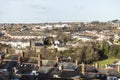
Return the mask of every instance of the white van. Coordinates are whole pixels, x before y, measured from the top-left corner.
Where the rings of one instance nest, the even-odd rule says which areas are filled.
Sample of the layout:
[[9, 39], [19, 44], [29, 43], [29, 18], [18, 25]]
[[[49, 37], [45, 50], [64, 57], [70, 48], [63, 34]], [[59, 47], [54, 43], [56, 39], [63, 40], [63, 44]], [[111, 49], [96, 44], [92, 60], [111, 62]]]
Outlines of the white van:
[[109, 76], [108, 75], [107, 80], [118, 80], [118, 78], [114, 76]]

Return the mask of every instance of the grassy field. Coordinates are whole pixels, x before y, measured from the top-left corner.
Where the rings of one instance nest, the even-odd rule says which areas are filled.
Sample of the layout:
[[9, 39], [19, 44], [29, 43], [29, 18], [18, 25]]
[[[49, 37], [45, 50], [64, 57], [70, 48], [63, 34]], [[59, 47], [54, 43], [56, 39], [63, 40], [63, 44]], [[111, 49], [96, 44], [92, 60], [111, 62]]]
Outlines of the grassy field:
[[120, 59], [110, 58], [108, 59], [107, 59], [99, 61], [98, 62], [100, 66], [101, 68], [102, 66], [102, 68], [106, 66], [104, 65], [111, 64], [116, 61], [120, 61]]

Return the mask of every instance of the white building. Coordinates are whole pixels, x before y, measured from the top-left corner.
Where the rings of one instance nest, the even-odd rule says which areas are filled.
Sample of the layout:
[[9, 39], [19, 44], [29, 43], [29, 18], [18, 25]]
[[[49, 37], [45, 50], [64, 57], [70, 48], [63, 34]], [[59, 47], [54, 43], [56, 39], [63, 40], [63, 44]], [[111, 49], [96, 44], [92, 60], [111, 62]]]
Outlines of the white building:
[[54, 28], [60, 28], [67, 27], [71, 27], [67, 24], [56, 24], [55, 23]]
[[37, 38], [38, 39], [45, 38], [47, 36], [10, 36], [11, 39], [33, 39]]
[[54, 29], [53, 28], [53, 26], [51, 25], [40, 25], [42, 26], [38, 25], [36, 26], [31, 30], [38, 31], [43, 31], [47, 29], [50, 30]]
[[1, 41], [0, 43], [8, 45], [10, 45], [15, 48], [27, 48], [25, 47], [30, 46], [30, 43], [28, 42], [19, 42], [21, 41], [15, 42], [7, 42]]

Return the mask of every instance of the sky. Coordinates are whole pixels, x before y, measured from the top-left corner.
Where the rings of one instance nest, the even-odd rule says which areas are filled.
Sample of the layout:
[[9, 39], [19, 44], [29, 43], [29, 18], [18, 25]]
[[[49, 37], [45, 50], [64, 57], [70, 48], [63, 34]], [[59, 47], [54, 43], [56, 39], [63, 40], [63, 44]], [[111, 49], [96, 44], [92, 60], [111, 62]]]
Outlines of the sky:
[[107, 21], [115, 19], [120, 19], [120, 0], [0, 0], [0, 23], [33, 23], [50, 22], [80, 22], [99, 21]]

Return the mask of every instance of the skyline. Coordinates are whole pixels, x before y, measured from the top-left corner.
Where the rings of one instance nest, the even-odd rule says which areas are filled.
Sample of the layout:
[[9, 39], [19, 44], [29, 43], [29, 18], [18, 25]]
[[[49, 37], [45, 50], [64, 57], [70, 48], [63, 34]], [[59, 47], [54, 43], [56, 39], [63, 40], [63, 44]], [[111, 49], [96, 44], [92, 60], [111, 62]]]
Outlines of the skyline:
[[120, 19], [120, 11], [118, 10], [120, 7], [119, 2], [120, 4], [120, 1], [118, 0], [88, 0], [68, 0], [0, 0], [0, 23], [34, 23], [51, 22], [77, 22], [81, 21], [81, 22], [85, 21], [86, 22], [99, 20], [100, 21], [107, 21], [115, 19]]

